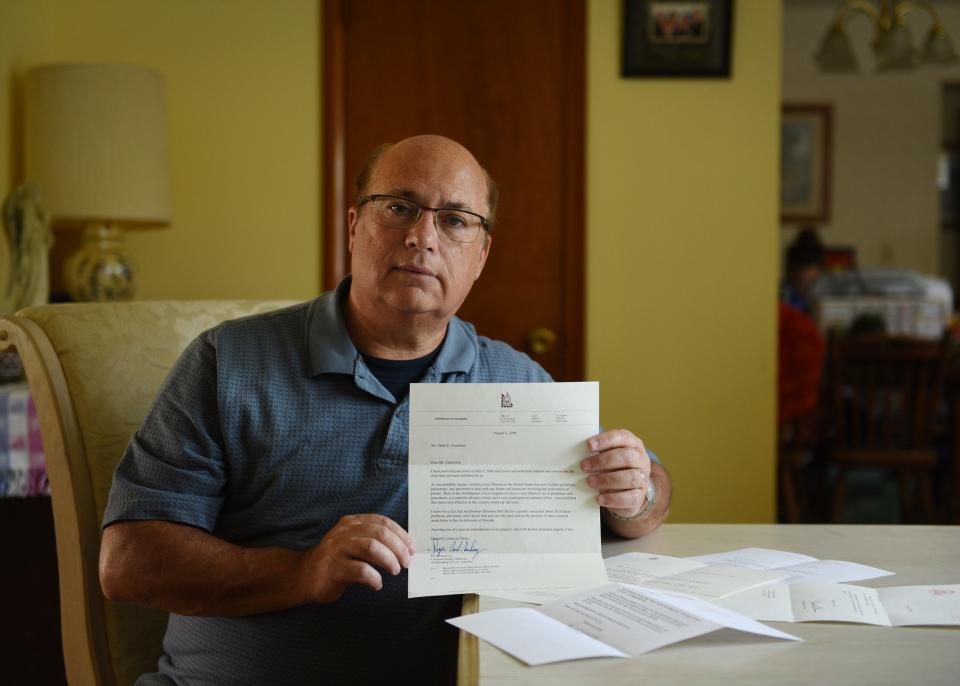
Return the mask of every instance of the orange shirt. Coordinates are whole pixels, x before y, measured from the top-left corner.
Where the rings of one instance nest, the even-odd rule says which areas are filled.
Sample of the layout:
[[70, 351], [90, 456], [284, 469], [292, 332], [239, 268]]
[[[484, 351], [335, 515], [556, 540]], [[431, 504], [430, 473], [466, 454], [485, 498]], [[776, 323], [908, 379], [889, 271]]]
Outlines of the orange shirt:
[[778, 419], [781, 424], [814, 411], [818, 404], [825, 352], [825, 342], [811, 316], [786, 303], [780, 302], [778, 315], [779, 323], [778, 378]]

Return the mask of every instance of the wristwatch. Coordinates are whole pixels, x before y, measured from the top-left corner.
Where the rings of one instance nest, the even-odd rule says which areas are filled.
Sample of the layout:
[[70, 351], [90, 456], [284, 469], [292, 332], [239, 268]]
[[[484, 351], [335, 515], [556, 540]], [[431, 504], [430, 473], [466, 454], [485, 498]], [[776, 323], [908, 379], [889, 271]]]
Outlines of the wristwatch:
[[656, 489], [653, 481], [651, 477], [648, 481], [644, 505], [636, 514], [629, 517], [624, 517], [617, 514], [611, 510], [608, 510], [609, 514], [615, 519], [623, 521], [633, 521], [645, 518], [650, 512], [656, 504]]

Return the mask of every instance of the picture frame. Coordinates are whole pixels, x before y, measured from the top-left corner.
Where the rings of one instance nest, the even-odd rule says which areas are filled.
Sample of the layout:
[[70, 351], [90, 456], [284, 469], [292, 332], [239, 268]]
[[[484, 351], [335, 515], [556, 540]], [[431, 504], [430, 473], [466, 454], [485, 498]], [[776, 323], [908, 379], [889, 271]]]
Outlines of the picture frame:
[[954, 228], [960, 225], [960, 146], [951, 144], [941, 146], [938, 162], [938, 186], [940, 205], [940, 224], [942, 228]]
[[731, 32], [734, 0], [624, 0], [622, 71], [623, 77], [698, 77], [729, 78], [731, 71]]
[[830, 218], [832, 159], [832, 106], [825, 104], [791, 104], [782, 105], [781, 134], [781, 166], [780, 212], [782, 223], [813, 222], [827, 222]]

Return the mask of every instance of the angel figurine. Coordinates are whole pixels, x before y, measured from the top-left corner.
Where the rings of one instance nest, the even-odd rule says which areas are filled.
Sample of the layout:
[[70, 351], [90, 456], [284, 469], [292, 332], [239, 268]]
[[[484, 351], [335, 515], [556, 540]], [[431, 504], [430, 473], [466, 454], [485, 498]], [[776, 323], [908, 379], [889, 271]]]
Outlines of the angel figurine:
[[35, 186], [25, 184], [16, 188], [5, 200], [2, 211], [4, 230], [0, 244], [0, 283], [3, 287], [0, 297], [0, 312], [10, 313], [29, 306], [47, 303], [49, 296], [49, 252], [54, 240], [48, 215], [42, 204], [40, 193]]

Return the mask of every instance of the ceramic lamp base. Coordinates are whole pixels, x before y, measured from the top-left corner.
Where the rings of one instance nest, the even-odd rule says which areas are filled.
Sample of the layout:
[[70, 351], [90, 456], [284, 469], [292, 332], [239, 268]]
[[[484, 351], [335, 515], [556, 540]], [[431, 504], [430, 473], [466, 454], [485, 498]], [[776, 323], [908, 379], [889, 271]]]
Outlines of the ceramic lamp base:
[[67, 259], [64, 266], [64, 275], [69, 294], [74, 301], [114, 301], [129, 300], [133, 298], [136, 284], [134, 266], [130, 260], [123, 252], [123, 233], [118, 227], [108, 224], [89, 226], [84, 233], [84, 242], [81, 248]]

